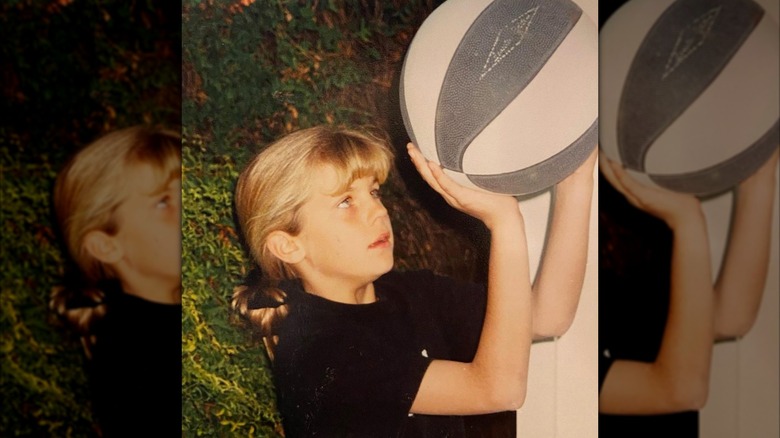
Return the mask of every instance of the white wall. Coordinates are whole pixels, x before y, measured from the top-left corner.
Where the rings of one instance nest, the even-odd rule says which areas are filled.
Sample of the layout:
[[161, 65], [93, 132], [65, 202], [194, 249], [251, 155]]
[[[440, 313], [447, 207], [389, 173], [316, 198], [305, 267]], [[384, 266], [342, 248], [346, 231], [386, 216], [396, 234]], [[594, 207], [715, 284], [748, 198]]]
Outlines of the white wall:
[[[598, 205], [597, 172], [594, 168], [594, 197], [592, 205], [588, 254], [588, 262], [583, 289], [575, 319], [569, 331], [558, 340], [533, 344], [531, 351], [528, 390], [525, 405], [517, 413], [517, 437], [570, 438], [595, 438], [598, 434], [598, 333], [598, 224], [597, 217]], [[522, 204], [526, 222], [532, 273], [536, 271], [543, 241], [539, 236], [543, 236], [550, 199], [549, 193]], [[598, 21], [598, 0], [575, 0], [597, 25]]]
[[[598, 405], [598, 258], [597, 184], [594, 184], [594, 200], [592, 204], [588, 253], [588, 261], [581, 298], [573, 324], [566, 334], [557, 340], [535, 343], [531, 348], [528, 388], [525, 405], [517, 412], [517, 437], [574, 438], [597, 438], [598, 419], [597, 415]], [[547, 193], [522, 204], [526, 221], [532, 272], [536, 271], [541, 250], [543, 233], [550, 197]]]
[[[780, 201], [780, 183], [778, 183], [774, 206], [771, 254], [769, 264], [770, 270], [756, 324], [745, 337], [737, 341], [721, 343], [715, 346], [711, 374], [710, 397], [700, 416], [700, 436], [710, 438], [731, 438], [780, 437], [780, 298], [780, 259], [778, 255], [780, 244], [780, 218], [778, 214]], [[779, 21], [780, 2], [776, 0], [756, 0], [775, 21]], [[716, 215], [731, 202], [730, 195], [714, 201], [708, 206], [710, 215]], [[718, 245], [720, 251], [725, 238], [723, 228], [712, 230], [711, 244]], [[717, 268], [720, 264], [720, 257], [718, 254], [713, 262]]]
[[[780, 196], [776, 196], [774, 204], [772, 242], [768, 277], [756, 323], [749, 333], [740, 340], [720, 343], [715, 345], [711, 371], [709, 400], [700, 415], [700, 433], [701, 437], [728, 438], [780, 437], [780, 377], [780, 302], [779, 298], [780, 282], [780, 260], [778, 255], [780, 244], [780, 219], [778, 207]], [[721, 223], [710, 228], [714, 267], [720, 266], [726, 231]], [[705, 203], [707, 219], [723, 216], [730, 206], [731, 194]], [[776, 189], [780, 195], [780, 183]]]

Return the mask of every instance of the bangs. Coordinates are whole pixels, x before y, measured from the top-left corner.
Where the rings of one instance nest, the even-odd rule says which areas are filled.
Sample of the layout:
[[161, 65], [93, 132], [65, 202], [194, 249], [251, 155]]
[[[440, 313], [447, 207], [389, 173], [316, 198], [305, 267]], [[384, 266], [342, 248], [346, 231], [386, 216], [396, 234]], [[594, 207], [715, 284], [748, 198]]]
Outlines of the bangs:
[[382, 140], [367, 136], [358, 137], [341, 133], [335, 133], [331, 141], [325, 141], [316, 148], [312, 157], [314, 164], [331, 166], [336, 172], [338, 180], [338, 185], [334, 193], [345, 192], [355, 180], [366, 177], [374, 177], [380, 185], [385, 182], [392, 166], [393, 154]]
[[145, 138], [139, 140], [133, 148], [129, 151], [128, 162], [135, 164], [143, 163], [149, 165], [153, 171], [154, 185], [157, 191], [162, 191], [173, 180], [181, 178], [181, 139], [173, 132], [164, 131], [151, 133]]

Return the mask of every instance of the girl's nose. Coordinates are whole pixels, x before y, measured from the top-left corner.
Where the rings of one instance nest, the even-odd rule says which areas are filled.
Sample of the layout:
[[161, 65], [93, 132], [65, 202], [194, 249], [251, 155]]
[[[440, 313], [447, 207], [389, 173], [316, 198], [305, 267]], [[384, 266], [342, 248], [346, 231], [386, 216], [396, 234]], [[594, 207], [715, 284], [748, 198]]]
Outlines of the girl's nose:
[[375, 221], [380, 218], [388, 217], [389, 215], [387, 210], [380, 199], [372, 199], [371, 206], [369, 210], [369, 222], [373, 223]]

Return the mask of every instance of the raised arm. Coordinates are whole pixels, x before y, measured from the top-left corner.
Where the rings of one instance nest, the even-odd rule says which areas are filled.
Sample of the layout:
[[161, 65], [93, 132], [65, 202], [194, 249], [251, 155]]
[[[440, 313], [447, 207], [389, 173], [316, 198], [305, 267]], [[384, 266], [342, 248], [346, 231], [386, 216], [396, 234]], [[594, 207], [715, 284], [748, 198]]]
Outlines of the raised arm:
[[665, 221], [673, 233], [669, 311], [659, 352], [654, 363], [625, 360], [615, 360], [607, 374], [599, 395], [599, 409], [601, 413], [624, 414], [662, 414], [697, 409], [704, 405], [708, 393], [709, 373], [713, 342], [713, 290], [710, 263], [709, 244], [704, 217], [698, 200], [694, 197], [645, 186], [634, 180], [618, 165], [602, 163], [601, 167], [605, 176], [616, 189], [625, 195], [631, 204]]
[[715, 287], [715, 339], [723, 339], [744, 336], [754, 324], [762, 297], [767, 275], [770, 246], [772, 212], [775, 199], [776, 173], [778, 158], [778, 149], [770, 159], [753, 175], [740, 184], [734, 192], [735, 198], [732, 220], [727, 249]]
[[440, 167], [427, 161], [411, 143], [408, 151], [417, 169], [425, 180], [452, 206], [481, 220], [491, 232], [491, 241], [486, 314], [480, 339], [474, 359], [469, 363], [440, 360], [431, 361], [412, 406], [412, 412], [425, 414], [464, 415], [494, 412], [519, 408], [525, 400], [529, 353], [532, 333], [531, 290], [527, 247], [523, 220], [514, 197], [490, 194], [460, 186], [444, 174]]
[[533, 288], [533, 331], [535, 338], [562, 336], [572, 324], [578, 305], [587, 263], [587, 253], [592, 193], [594, 184], [593, 169], [597, 155], [596, 147], [588, 159], [571, 175], [559, 183], [555, 189], [551, 223], [548, 233], [546, 247]]

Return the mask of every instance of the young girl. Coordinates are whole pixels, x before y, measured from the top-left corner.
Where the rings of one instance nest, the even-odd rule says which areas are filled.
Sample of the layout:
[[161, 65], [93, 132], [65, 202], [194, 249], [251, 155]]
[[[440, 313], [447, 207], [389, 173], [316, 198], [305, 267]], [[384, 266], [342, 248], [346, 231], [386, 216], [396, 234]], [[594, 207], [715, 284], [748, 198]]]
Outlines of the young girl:
[[139, 126], [113, 132], [95, 141], [77, 153], [59, 174], [54, 188], [53, 201], [62, 239], [78, 271], [71, 284], [53, 290], [51, 305], [80, 334], [88, 360], [87, 369], [93, 396], [92, 405], [103, 437], [155, 435], [176, 436], [180, 434], [181, 372], [180, 206], [181, 138], [176, 132]]
[[287, 436], [465, 436], [462, 416], [518, 409], [524, 402], [530, 344], [534, 335], [559, 335], [568, 328], [576, 308], [583, 277], [594, 156], [560, 186], [548, 249], [536, 288], [531, 287], [523, 219], [514, 197], [485, 193], [457, 185], [410, 144], [408, 152], [419, 173], [450, 205], [481, 220], [492, 233], [487, 291], [481, 286], [461, 283], [427, 272], [392, 272], [394, 238], [388, 213], [380, 199], [379, 189], [391, 170], [393, 155], [382, 141], [361, 132], [329, 127], [318, 127], [297, 131], [270, 145], [243, 170], [236, 187], [236, 212], [245, 239], [264, 276], [259, 287], [239, 286], [234, 296], [234, 306], [259, 326], [272, 360], [279, 407]]

